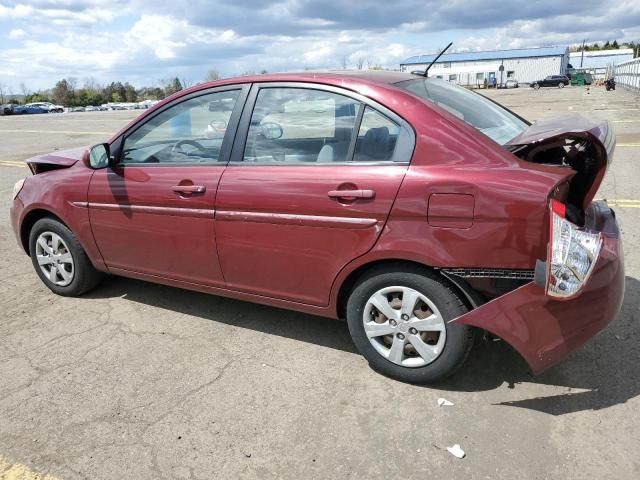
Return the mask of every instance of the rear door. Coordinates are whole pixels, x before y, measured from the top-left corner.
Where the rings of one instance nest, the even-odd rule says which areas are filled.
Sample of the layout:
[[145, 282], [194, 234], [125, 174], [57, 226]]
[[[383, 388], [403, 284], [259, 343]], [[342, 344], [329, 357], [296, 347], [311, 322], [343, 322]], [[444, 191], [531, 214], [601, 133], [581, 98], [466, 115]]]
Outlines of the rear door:
[[387, 109], [351, 92], [319, 85], [285, 83], [254, 84], [241, 119], [230, 162], [222, 175], [216, 201], [216, 229], [219, 255], [225, 280], [229, 288], [316, 305], [328, 305], [330, 288], [338, 272], [349, 262], [372, 248], [382, 229], [409, 164], [414, 146], [414, 131], [399, 117]]

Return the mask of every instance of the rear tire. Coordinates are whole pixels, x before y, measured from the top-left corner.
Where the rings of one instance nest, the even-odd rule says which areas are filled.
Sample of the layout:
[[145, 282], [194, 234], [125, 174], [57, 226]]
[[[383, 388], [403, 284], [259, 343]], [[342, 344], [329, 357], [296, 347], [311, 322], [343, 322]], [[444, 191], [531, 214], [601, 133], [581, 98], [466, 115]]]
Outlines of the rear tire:
[[35, 223], [30, 231], [29, 242], [29, 250], [33, 265], [39, 277], [50, 290], [59, 295], [66, 296], [79, 296], [96, 287], [102, 279], [102, 274], [95, 269], [84, 250], [73, 233], [62, 223], [52, 218], [42, 218]]
[[468, 311], [462, 297], [445, 279], [427, 269], [402, 266], [402, 271], [388, 268], [372, 270], [359, 281], [348, 299], [346, 313], [348, 327], [355, 345], [374, 370], [400, 381], [412, 383], [433, 383], [451, 376], [462, 366], [472, 347], [474, 337], [472, 327], [448, 322]]

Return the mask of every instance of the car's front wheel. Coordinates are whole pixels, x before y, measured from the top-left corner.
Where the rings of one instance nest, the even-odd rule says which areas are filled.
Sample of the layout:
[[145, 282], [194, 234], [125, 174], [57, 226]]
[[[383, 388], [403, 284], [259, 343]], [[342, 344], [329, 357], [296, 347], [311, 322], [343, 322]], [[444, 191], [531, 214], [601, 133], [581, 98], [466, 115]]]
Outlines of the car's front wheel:
[[372, 271], [359, 282], [349, 297], [347, 304], [347, 321], [352, 338], [357, 348], [375, 370], [398, 380], [413, 383], [427, 383], [439, 381], [455, 373], [463, 364], [473, 344], [473, 332], [470, 327], [448, 322], [466, 312], [467, 308], [462, 298], [443, 278], [426, 269], [406, 267], [401, 271], [389, 269]]
[[566, 83], [560, 82], [558, 85], [559, 88], [564, 88], [565, 84]]
[[97, 286], [103, 276], [94, 268], [84, 250], [72, 232], [62, 223], [52, 218], [44, 218], [37, 221], [31, 229], [29, 239], [29, 250], [33, 265], [38, 275], [46, 286], [55, 293], [65, 296], [77, 296], [87, 292]]
[[534, 83], [533, 86], [534, 89], [537, 90], [541, 87], [540, 86], [538, 83]]

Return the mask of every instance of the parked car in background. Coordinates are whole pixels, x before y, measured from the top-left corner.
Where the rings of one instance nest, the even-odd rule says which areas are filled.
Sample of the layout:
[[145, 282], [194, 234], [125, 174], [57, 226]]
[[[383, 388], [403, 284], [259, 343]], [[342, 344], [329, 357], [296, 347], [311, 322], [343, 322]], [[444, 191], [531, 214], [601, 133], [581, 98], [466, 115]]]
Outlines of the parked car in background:
[[622, 305], [625, 279], [621, 239], [614, 213], [604, 202], [593, 200], [614, 152], [615, 137], [608, 122], [575, 116], [530, 123], [483, 96], [445, 81], [401, 72], [298, 73], [249, 76], [201, 84], [179, 92], [141, 114], [106, 143], [27, 159], [33, 175], [15, 184], [10, 216], [18, 243], [30, 257], [36, 273], [50, 290], [60, 295], [82, 295], [97, 286], [105, 272], [336, 318], [345, 318], [355, 346], [377, 371], [406, 382], [433, 382], [450, 375], [461, 367], [482, 330], [511, 344], [537, 374], [555, 365], [612, 321]]
[[513, 79], [507, 79], [503, 84], [498, 87], [503, 89], [518, 88], [519, 86], [517, 80]]
[[34, 102], [32, 103], [27, 104], [24, 106], [29, 106], [41, 108], [45, 110], [49, 113], [63, 113], [64, 111], [64, 107], [60, 105], [56, 105], [49, 102]]
[[0, 105], [0, 115], [11, 115], [15, 114], [15, 107], [18, 105], [12, 104], [4, 104]]
[[17, 114], [44, 114], [49, 113], [48, 108], [39, 105], [31, 104], [25, 105], [17, 105], [13, 111]]
[[99, 111], [100, 110], [99, 107], [94, 107], [96, 106], [88, 105], [90, 106], [86, 106], [84, 109], [85, 112]]
[[570, 81], [568, 77], [563, 75], [553, 75], [545, 78], [545, 79], [537, 81], [531, 83], [530, 86], [535, 89], [539, 89], [541, 87], [557, 87], [562, 88], [567, 85], [569, 85]]
[[79, 106], [75, 107], [72, 107], [67, 110], [70, 112], [74, 112], [72, 113], [79, 112], [83, 112], [85, 111], [85, 107]]

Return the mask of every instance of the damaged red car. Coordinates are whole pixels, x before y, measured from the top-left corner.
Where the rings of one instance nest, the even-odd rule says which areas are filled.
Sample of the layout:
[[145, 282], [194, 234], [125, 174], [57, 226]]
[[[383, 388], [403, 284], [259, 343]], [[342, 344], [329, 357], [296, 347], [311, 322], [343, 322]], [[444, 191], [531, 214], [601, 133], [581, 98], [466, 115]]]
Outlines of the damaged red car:
[[27, 160], [33, 175], [16, 183], [10, 217], [19, 243], [32, 260], [35, 271], [48, 288], [59, 295], [80, 295], [97, 286], [104, 274], [126, 276], [346, 320], [355, 345], [375, 370], [402, 381], [426, 383], [446, 378], [462, 366], [479, 332], [485, 331], [513, 345], [536, 374], [556, 364], [615, 319], [625, 293], [622, 244], [614, 213], [604, 202], [592, 201], [612, 158], [615, 142], [609, 123], [574, 117], [531, 123], [482, 96], [440, 80], [396, 72], [265, 74], [207, 83], [177, 93], [135, 119], [108, 142], [94, 147], [38, 156]]

